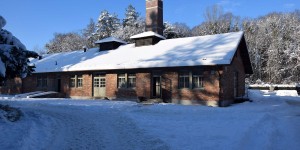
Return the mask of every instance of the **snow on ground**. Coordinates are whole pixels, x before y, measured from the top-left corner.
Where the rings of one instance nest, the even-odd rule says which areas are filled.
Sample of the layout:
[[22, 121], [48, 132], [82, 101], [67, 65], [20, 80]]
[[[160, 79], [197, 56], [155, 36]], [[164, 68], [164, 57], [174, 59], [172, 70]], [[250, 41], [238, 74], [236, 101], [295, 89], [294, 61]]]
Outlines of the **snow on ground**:
[[95, 100], [91, 101], [81, 100], [59, 99], [22, 99], [6, 96], [5, 99], [0, 100], [0, 104], [8, 104], [12, 106], [21, 108], [24, 115], [20, 121], [13, 123], [5, 122], [0, 119], [0, 149], [106, 149], [110, 150], [121, 149], [136, 150], [145, 149], [237, 149], [292, 149], [299, 149], [300, 145], [300, 97], [296, 95], [294, 91], [276, 91], [274, 92], [250, 90], [249, 95], [253, 101], [234, 105], [230, 107], [222, 108], [217, 108], [202, 106], [186, 106], [170, 104], [143, 105], [128, 101], [118, 102]]

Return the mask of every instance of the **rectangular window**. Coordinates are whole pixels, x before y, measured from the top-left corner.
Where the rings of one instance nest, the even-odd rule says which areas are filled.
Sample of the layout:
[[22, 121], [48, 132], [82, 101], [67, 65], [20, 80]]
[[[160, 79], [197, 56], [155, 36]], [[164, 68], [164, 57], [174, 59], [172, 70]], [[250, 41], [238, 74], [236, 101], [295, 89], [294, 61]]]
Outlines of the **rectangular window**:
[[83, 85], [83, 79], [82, 75], [78, 76], [77, 77], [77, 87], [82, 87]]
[[189, 88], [190, 86], [189, 73], [187, 72], [183, 72], [179, 74], [179, 88]]
[[126, 88], [126, 78], [125, 74], [119, 74], [118, 77], [118, 88]]
[[195, 74], [193, 76], [193, 81], [192, 82], [193, 88], [203, 88], [203, 75], [199, 75]]
[[70, 77], [70, 87], [74, 88], [78, 88], [83, 87], [83, 79], [82, 75], [74, 75]]
[[70, 87], [76, 87], [76, 76], [74, 75], [75, 76], [71, 76], [70, 81]]
[[128, 77], [128, 88], [135, 88], [136, 86], [136, 75], [134, 74], [129, 74]]
[[39, 76], [37, 78], [37, 87], [47, 87], [47, 77]]

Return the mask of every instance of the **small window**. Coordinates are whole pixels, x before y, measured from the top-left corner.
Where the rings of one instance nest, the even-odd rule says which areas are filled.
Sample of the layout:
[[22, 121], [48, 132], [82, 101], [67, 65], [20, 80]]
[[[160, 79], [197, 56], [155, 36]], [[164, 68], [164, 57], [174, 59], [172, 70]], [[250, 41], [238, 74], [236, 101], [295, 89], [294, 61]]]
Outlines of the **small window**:
[[118, 77], [118, 88], [126, 88], [126, 79], [125, 74], [119, 74]]
[[78, 88], [83, 87], [83, 79], [82, 75], [74, 75], [70, 77], [70, 87], [74, 88]]
[[193, 84], [192, 82], [193, 88], [203, 88], [203, 76], [201, 75], [193, 75]]
[[100, 78], [100, 87], [106, 87], [106, 79], [104, 78]]
[[179, 74], [179, 88], [189, 88], [190, 85], [189, 80], [189, 73], [187, 72], [183, 72]]
[[135, 88], [136, 86], [136, 75], [134, 74], [129, 74], [128, 77], [128, 88]]
[[47, 77], [39, 76], [37, 78], [37, 87], [47, 87]]
[[82, 87], [83, 85], [83, 79], [82, 74], [81, 76], [77, 76], [77, 87]]
[[70, 81], [70, 87], [75, 87], [76, 85], [76, 76], [74, 75], [75, 76], [71, 76]]

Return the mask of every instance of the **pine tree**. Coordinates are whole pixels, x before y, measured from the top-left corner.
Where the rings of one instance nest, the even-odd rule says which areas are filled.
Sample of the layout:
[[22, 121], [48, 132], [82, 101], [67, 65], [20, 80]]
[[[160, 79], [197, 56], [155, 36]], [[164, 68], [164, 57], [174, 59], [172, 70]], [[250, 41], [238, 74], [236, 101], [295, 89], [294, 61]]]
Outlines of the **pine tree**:
[[123, 27], [128, 26], [134, 27], [138, 26], [138, 23], [139, 13], [135, 11], [137, 10], [131, 5], [129, 5], [126, 9], [125, 13], [125, 17], [127, 18], [123, 19]]
[[88, 46], [86, 47], [91, 48], [95, 46], [95, 43], [97, 39], [97, 36], [95, 34], [97, 28], [96, 24], [93, 19], [90, 19], [90, 22], [85, 29], [84, 28], [82, 32], [84, 39], [85, 37], [85, 42], [86, 42], [85, 46]]
[[27, 59], [32, 57], [37, 59], [38, 55], [36, 52], [29, 51], [25, 49], [27, 48], [14, 36], [8, 31], [2, 28], [6, 25], [6, 21], [1, 15], [0, 17], [0, 81], [2, 81], [6, 79], [17, 77], [25, 78], [26, 76], [30, 74], [34, 71], [33, 67], [28, 66], [29, 60]]
[[105, 11], [102, 11], [98, 19], [97, 29], [95, 34], [99, 40], [100, 39], [101, 39], [112, 36], [113, 33], [117, 31], [120, 27], [120, 21], [115, 14], [111, 15], [108, 11], [104, 10]]
[[145, 23], [144, 19], [140, 18], [140, 15], [132, 5], [130, 5], [126, 8], [125, 13], [125, 19], [123, 19], [123, 26], [119, 28], [116, 32], [113, 33], [113, 36], [121, 39], [127, 42], [132, 42], [130, 38], [132, 36], [141, 33], [145, 31]]

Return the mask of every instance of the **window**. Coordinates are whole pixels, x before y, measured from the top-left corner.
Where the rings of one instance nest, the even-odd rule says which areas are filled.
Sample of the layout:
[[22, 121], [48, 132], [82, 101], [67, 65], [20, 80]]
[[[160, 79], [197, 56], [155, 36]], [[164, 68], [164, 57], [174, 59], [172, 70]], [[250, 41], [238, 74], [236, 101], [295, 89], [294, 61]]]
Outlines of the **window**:
[[203, 76], [201, 75], [194, 74], [193, 77], [193, 81], [192, 82], [193, 88], [203, 88]]
[[47, 77], [42, 76], [38, 76], [37, 79], [37, 87], [47, 87]]
[[201, 71], [197, 73], [187, 72], [183, 72], [179, 73], [179, 89], [184, 88], [189, 88], [198, 89], [196, 88], [200, 89], [204, 87], [203, 80], [203, 75], [202, 71]]
[[70, 77], [70, 87], [74, 88], [78, 88], [83, 87], [83, 79], [82, 75], [74, 75]]
[[188, 72], [183, 72], [179, 74], [179, 88], [189, 88], [190, 85], [189, 74]]
[[125, 74], [119, 74], [118, 77], [118, 88], [126, 88], [126, 78]]
[[125, 73], [123, 74], [119, 74], [118, 77], [118, 88], [135, 88], [136, 86], [136, 75], [134, 74], [129, 74]]
[[129, 74], [128, 77], [128, 88], [135, 88], [136, 86], [136, 75], [134, 74]]
[[82, 75], [78, 76], [77, 77], [77, 87], [82, 87], [83, 85], [83, 79]]
[[71, 76], [70, 81], [70, 87], [76, 87], [76, 76], [74, 75], [75, 76]]
[[100, 87], [106, 87], [106, 79], [104, 78], [100, 78]]

